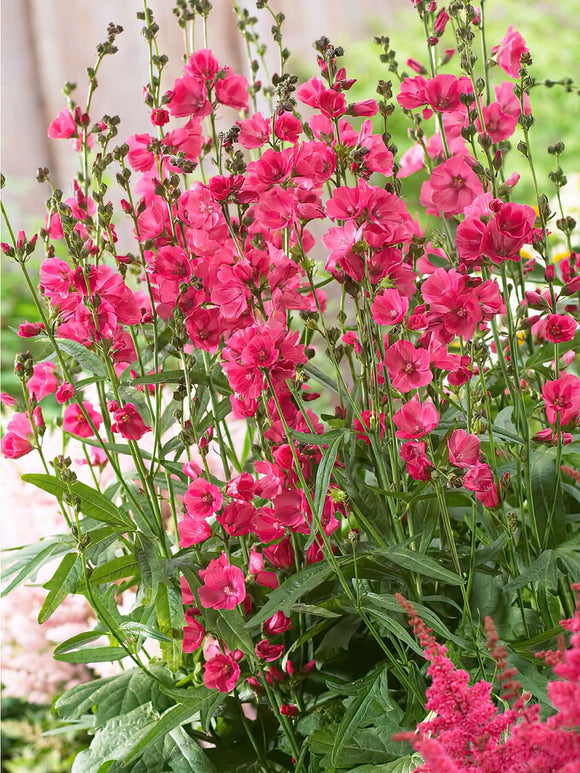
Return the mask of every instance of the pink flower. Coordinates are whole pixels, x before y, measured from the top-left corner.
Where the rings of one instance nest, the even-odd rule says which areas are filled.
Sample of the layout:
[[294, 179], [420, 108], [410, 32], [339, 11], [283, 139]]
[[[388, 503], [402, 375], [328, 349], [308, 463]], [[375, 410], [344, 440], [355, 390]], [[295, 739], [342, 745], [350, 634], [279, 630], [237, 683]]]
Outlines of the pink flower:
[[404, 79], [401, 85], [401, 90], [397, 97], [400, 106], [407, 109], [412, 110], [422, 106], [427, 103], [426, 90], [427, 80], [420, 75], [412, 78], [410, 77]]
[[577, 327], [575, 319], [569, 315], [553, 314], [548, 314], [544, 321], [544, 330], [543, 337], [548, 341], [557, 343], [569, 341], [573, 339], [575, 335]]
[[480, 440], [476, 435], [468, 434], [463, 429], [457, 429], [452, 434], [448, 440], [449, 457], [452, 464], [458, 467], [467, 468], [476, 465], [479, 458]]
[[211, 529], [205, 518], [199, 517], [192, 517], [186, 514], [182, 521], [178, 524], [179, 544], [181, 548], [188, 548], [196, 544], [202, 543], [211, 536]]
[[229, 106], [238, 110], [247, 110], [248, 106], [248, 83], [246, 79], [243, 75], [232, 73], [229, 67], [225, 67], [222, 71], [226, 75], [223, 77], [218, 77], [215, 83], [215, 91], [217, 100], [222, 104]]
[[385, 351], [384, 363], [387, 367], [389, 375], [394, 387], [403, 393], [426, 385], [431, 382], [433, 375], [430, 369], [430, 359], [428, 351], [424, 349], [417, 349], [411, 342], [404, 340], [398, 340]]
[[[83, 414], [79, 405], [75, 403], [65, 407], [63, 422], [63, 430], [79, 437], [91, 437], [94, 433], [93, 428]], [[102, 416], [87, 402], [83, 402], [82, 404], [87, 415], [97, 431], [102, 423]]]
[[497, 489], [492, 471], [488, 464], [479, 462], [469, 468], [463, 479], [463, 485], [469, 490], [474, 491], [477, 499], [488, 508], [496, 507], [499, 503]]
[[127, 159], [129, 164], [134, 170], [143, 172], [148, 171], [155, 165], [155, 157], [153, 153], [147, 149], [152, 140], [151, 136], [146, 133], [131, 136], [127, 138], [127, 143], [129, 147], [129, 151], [127, 155]]
[[188, 610], [186, 613], [186, 625], [183, 632], [183, 642], [182, 646], [183, 652], [188, 653], [193, 652], [199, 648], [205, 635], [205, 630], [203, 626]]
[[228, 564], [227, 556], [224, 551], [219, 558], [211, 561], [206, 569], [198, 572], [205, 584], [199, 588], [199, 596], [201, 604], [206, 608], [223, 609], [233, 609], [246, 598], [246, 592], [243, 571], [237, 567]]
[[30, 395], [38, 401], [51, 394], [58, 388], [58, 381], [56, 375], [56, 365], [52, 362], [40, 362], [33, 367], [33, 374], [26, 383]]
[[464, 212], [464, 208], [483, 192], [482, 184], [467, 162], [465, 157], [457, 156], [449, 159], [435, 168], [431, 174], [430, 183], [433, 204], [445, 217]]
[[189, 485], [184, 498], [184, 502], [187, 513], [191, 516], [198, 518], [206, 518], [216, 512], [221, 508], [223, 501], [223, 496], [219, 488], [200, 477], [195, 480]]
[[371, 307], [373, 318], [377, 324], [389, 326], [397, 324], [402, 321], [408, 310], [409, 302], [407, 298], [401, 295], [395, 288], [383, 290], [383, 292], [376, 295]]
[[227, 693], [234, 689], [240, 674], [240, 669], [238, 664], [230, 654], [226, 655], [220, 653], [215, 655], [204, 664], [204, 672], [203, 677], [204, 685], [210, 689], [216, 689], [223, 693]]
[[427, 81], [425, 89], [426, 101], [433, 109], [439, 112], [452, 112], [461, 109], [460, 95], [472, 91], [472, 86], [469, 78], [465, 77], [459, 78], [451, 74], [441, 74]]
[[22, 413], [16, 413], [8, 424], [6, 433], [2, 439], [1, 444], [1, 450], [3, 457], [11, 459], [17, 459], [29, 453], [32, 449], [31, 443], [34, 438], [34, 432], [30, 421], [26, 415]]
[[521, 34], [513, 29], [513, 25], [509, 25], [507, 33], [497, 46], [492, 49], [492, 54], [496, 55], [498, 65], [509, 75], [514, 78], [519, 77], [520, 62], [522, 54], [529, 51]]
[[241, 145], [245, 148], [250, 149], [261, 147], [267, 143], [270, 137], [271, 128], [269, 123], [261, 113], [255, 113], [248, 119], [238, 122], [240, 129], [238, 140]]
[[74, 385], [67, 382], [65, 382], [57, 388], [55, 395], [56, 399], [59, 404], [64, 404], [73, 397], [75, 393], [75, 389]]
[[411, 440], [401, 446], [400, 457], [406, 464], [408, 474], [415, 480], [425, 481], [430, 480], [432, 464], [426, 454], [426, 443], [422, 441]]
[[77, 127], [74, 118], [69, 109], [59, 112], [56, 118], [49, 125], [47, 134], [49, 138], [69, 138], [77, 136]]
[[138, 440], [145, 434], [151, 431], [151, 427], [146, 426], [143, 420], [134, 405], [130, 403], [126, 403], [123, 407], [119, 408], [113, 412], [113, 416], [114, 422], [111, 427], [112, 431], [120, 433], [125, 438], [131, 440]]
[[403, 405], [393, 416], [393, 420], [398, 429], [395, 436], [402, 439], [417, 439], [431, 432], [439, 423], [439, 414], [430, 397], [423, 403], [420, 402], [417, 394], [415, 394], [412, 399]]
[[548, 382], [543, 386], [542, 393], [548, 421], [552, 424], [556, 423], [557, 416], [560, 416], [560, 425], [564, 426], [571, 422], [580, 412], [580, 379], [572, 374], [565, 374], [558, 379]]
[[263, 624], [264, 632], [270, 636], [274, 636], [283, 633], [291, 628], [292, 622], [290, 618], [285, 615], [282, 611], [278, 611]]
[[272, 662], [278, 659], [284, 651], [284, 644], [275, 645], [271, 643], [266, 639], [263, 639], [255, 645], [255, 650], [257, 657], [268, 662]]

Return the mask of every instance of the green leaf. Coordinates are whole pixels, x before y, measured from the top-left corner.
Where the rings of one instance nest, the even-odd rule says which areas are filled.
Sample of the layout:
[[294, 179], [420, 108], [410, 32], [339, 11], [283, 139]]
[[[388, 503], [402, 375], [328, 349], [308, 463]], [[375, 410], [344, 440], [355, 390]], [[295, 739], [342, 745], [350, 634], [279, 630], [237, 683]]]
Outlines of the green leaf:
[[71, 663], [80, 664], [103, 662], [112, 662], [120, 660], [128, 656], [126, 650], [121, 647], [109, 646], [102, 646], [104, 647], [82, 648], [68, 652], [64, 652], [54, 655], [55, 660]]
[[350, 699], [346, 706], [346, 710], [335, 734], [335, 738], [331, 754], [331, 764], [337, 764], [343, 747], [358, 733], [359, 728], [369, 724], [367, 718], [373, 704], [378, 703], [385, 714], [391, 711], [392, 707], [387, 700], [388, 691], [387, 670], [383, 667], [375, 677], [367, 689], [361, 694]]
[[[466, 640], [451, 633], [447, 627], [437, 615], [424, 605], [418, 602], [413, 602], [413, 607], [419, 616], [438, 636], [442, 636], [448, 641], [452, 641], [461, 648], [466, 649], [470, 646]], [[385, 594], [367, 593], [363, 598], [363, 604], [370, 602], [380, 609], [390, 610], [389, 611], [402, 613], [401, 607], [394, 595], [390, 594]]]
[[132, 386], [158, 384], [171, 383], [178, 383], [184, 378], [184, 374], [183, 370], [168, 370], [143, 376], [128, 380], [124, 380], [120, 383], [127, 386]]
[[143, 637], [165, 642], [171, 641], [168, 636], [149, 626], [142, 623], [131, 621], [123, 623], [118, 627], [120, 631], [130, 636], [136, 636]]
[[309, 363], [305, 367], [306, 372], [310, 375], [320, 383], [330, 388], [334, 392], [338, 394], [339, 391], [336, 382], [324, 373], [314, 366]]
[[40, 611], [38, 617], [38, 621], [41, 625], [48, 620], [67, 595], [75, 590], [81, 573], [81, 562], [78, 553], [74, 552], [65, 554], [54, 575], [43, 587], [49, 591]]
[[77, 649], [82, 646], [106, 635], [105, 631], [99, 630], [95, 630], [93, 631], [83, 632], [68, 639], [55, 647], [54, 654], [58, 655]]
[[346, 438], [350, 434], [350, 430], [341, 428], [342, 429], [335, 429], [324, 433], [318, 434], [300, 432], [292, 430], [292, 435], [297, 441], [311, 445], [318, 446], [327, 445], [339, 438]]
[[112, 718], [95, 735], [89, 748], [76, 756], [72, 768], [72, 773], [99, 773], [106, 762], [110, 760], [124, 760], [150, 729], [155, 726], [159, 716], [152, 708], [151, 702], [141, 705], [129, 712]]
[[90, 576], [90, 580], [91, 584], [108, 583], [117, 580], [135, 576], [139, 573], [139, 566], [137, 560], [134, 555], [128, 554], [113, 559], [95, 568]]
[[315, 515], [318, 523], [321, 519], [325, 501], [328, 491], [332, 474], [336, 461], [339, 449], [343, 441], [343, 432], [339, 436], [335, 437], [322, 454], [321, 460], [317, 470], [313, 502]]
[[291, 611], [301, 613], [317, 616], [330, 619], [335, 618], [340, 618], [343, 616], [338, 613], [317, 605], [306, 604], [300, 603], [292, 604]]
[[390, 563], [416, 573], [423, 576], [442, 581], [448, 584], [457, 586], [462, 584], [462, 579], [452, 572], [442, 567], [438, 561], [428, 555], [400, 547], [395, 547], [386, 549], [378, 549], [373, 551], [373, 556], [382, 556]]
[[397, 639], [406, 643], [408, 647], [422, 657], [423, 651], [417, 642], [403, 625], [393, 618], [392, 614], [381, 605], [365, 597], [361, 605], [363, 609], [367, 610], [372, 616], [382, 624], [385, 629]]
[[554, 453], [555, 449], [549, 449], [548, 451], [542, 450], [533, 451], [530, 458], [530, 481], [533, 498], [534, 511], [540, 543], [544, 547], [555, 547], [565, 540], [566, 531], [565, 522], [565, 512], [561, 488], [558, 485]]
[[148, 730], [133, 747], [129, 754], [124, 759], [125, 762], [130, 762], [139, 756], [152, 744], [193, 718], [195, 712], [192, 713], [191, 707], [186, 704], [180, 704], [171, 708], [160, 717], [153, 727]]
[[332, 568], [325, 562], [320, 562], [309, 566], [288, 578], [276, 589], [271, 592], [266, 603], [246, 625], [251, 629], [260, 625], [281, 609], [287, 616], [291, 613], [292, 607], [299, 599], [325, 581], [333, 572]]
[[53, 559], [53, 557], [69, 550], [75, 546], [74, 539], [67, 535], [60, 535], [56, 537], [41, 539], [38, 543], [7, 551], [6, 562], [11, 564], [3, 573], [3, 579], [16, 573], [16, 577], [2, 590], [2, 596], [6, 595], [27, 579], [35, 576], [37, 570]]
[[107, 368], [96, 355], [79, 342], [67, 339], [56, 338], [55, 340], [59, 349], [70, 356], [85, 370], [105, 378], [107, 377]]
[[223, 639], [230, 650], [241, 649], [250, 659], [254, 659], [254, 646], [252, 638], [245, 626], [245, 622], [241, 614], [237, 608], [230, 610], [218, 610], [218, 617], [216, 621], [218, 632]]
[[351, 769], [346, 773], [411, 773], [424, 762], [423, 757], [416, 753], [401, 758], [395, 761], [379, 765], [363, 765]]
[[[56, 712], [64, 720], [78, 720], [95, 708], [96, 726], [101, 727], [111, 718], [128, 712], [146, 702], [152, 701], [156, 710], [161, 711], [168, 707], [168, 700], [160, 691], [160, 685], [138, 668], [126, 670], [114, 676], [94, 680], [74, 687], [63, 694], [55, 703]], [[168, 679], [169, 674], [163, 666], [151, 664], [150, 668], [162, 682]]]
[[508, 583], [504, 587], [505, 591], [510, 592], [526, 586], [531, 583], [539, 582], [547, 588], [552, 590], [556, 589], [558, 584], [557, 577], [556, 558], [553, 550], [546, 550], [531, 564], [526, 568], [513, 580]]
[[[74, 496], [79, 498], [81, 511], [87, 516], [114, 526], [122, 526], [125, 531], [135, 531], [135, 525], [130, 518], [124, 516], [114, 504], [104, 495], [87, 485], [79, 481], [75, 481], [70, 487]], [[56, 497], [61, 498], [69, 493], [68, 485], [64, 483], [54, 476], [43, 474], [23, 474], [21, 478]]]
[[167, 641], [162, 641], [161, 646], [163, 657], [171, 670], [175, 671], [181, 666], [182, 654], [183, 629], [185, 624], [181, 595], [172, 587], [160, 583], [157, 590], [156, 601], [155, 605], [159, 630], [167, 637]]

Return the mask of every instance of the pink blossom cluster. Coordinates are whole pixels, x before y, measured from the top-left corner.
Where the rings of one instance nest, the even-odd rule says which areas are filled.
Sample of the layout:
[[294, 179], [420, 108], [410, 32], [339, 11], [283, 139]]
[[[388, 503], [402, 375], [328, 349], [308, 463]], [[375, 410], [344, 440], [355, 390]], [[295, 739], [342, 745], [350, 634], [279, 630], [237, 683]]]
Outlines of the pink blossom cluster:
[[470, 686], [469, 673], [456, 667], [447, 655], [447, 647], [439, 644], [407, 600], [398, 594], [398, 599], [405, 612], [430, 664], [427, 672], [432, 680], [427, 692], [426, 707], [435, 717], [421, 722], [415, 731], [397, 735], [400, 740], [408, 740], [423, 757], [426, 763], [415, 769], [419, 773], [466, 773], [471, 770], [489, 773], [576, 773], [580, 768], [580, 617], [580, 601], [574, 618], [561, 621], [561, 626], [571, 632], [569, 649], [563, 647], [556, 652], [540, 653], [553, 667], [557, 679], [548, 682], [548, 693], [556, 713], [545, 720], [540, 720], [540, 705], [528, 704], [529, 695], [522, 692], [520, 684], [515, 680], [516, 670], [508, 668], [505, 648], [499, 645], [492, 621], [487, 618], [488, 643], [498, 666], [503, 701], [511, 705], [501, 713], [492, 699], [492, 684], [484, 680]]

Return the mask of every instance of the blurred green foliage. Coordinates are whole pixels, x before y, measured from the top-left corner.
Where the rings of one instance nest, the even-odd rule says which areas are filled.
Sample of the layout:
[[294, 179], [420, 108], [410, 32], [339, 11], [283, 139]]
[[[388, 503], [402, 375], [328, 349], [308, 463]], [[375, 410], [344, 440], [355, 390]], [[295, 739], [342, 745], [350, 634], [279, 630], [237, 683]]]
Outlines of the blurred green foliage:
[[33, 705], [17, 699], [3, 697], [1, 701], [2, 724], [1, 729], [1, 773], [68, 773], [71, 769], [72, 763], [77, 753], [88, 745], [90, 739], [85, 730], [79, 733], [69, 728], [65, 731], [59, 733], [48, 706]]
[[[564, 0], [551, 4], [541, 0], [486, 0], [485, 5], [485, 25], [488, 56], [504, 36], [510, 23], [523, 35], [534, 61], [529, 73], [537, 82], [530, 96], [535, 123], [529, 132], [540, 189], [551, 199], [556, 191], [547, 175], [554, 167], [554, 158], [547, 153], [548, 146], [562, 139], [567, 147], [560, 163], [566, 173], [580, 172], [580, 61], [578, 57], [578, 41], [580, 34], [580, 17], [577, 0]], [[409, 2], [406, 7], [402, 7], [389, 19], [379, 16], [369, 20], [369, 25], [376, 36], [387, 35], [396, 53], [400, 72], [406, 71], [411, 77], [415, 74], [405, 65], [408, 59], [413, 58], [428, 66], [427, 49], [418, 15]], [[368, 41], [333, 41], [334, 45], [343, 44], [346, 50], [344, 62], [348, 75], [359, 79], [348, 96], [351, 101], [369, 97], [374, 93], [379, 79], [392, 80], [394, 95], [398, 90], [398, 80], [378, 58], [382, 51], [380, 46]], [[518, 126], [507, 161], [508, 169], [520, 173], [521, 179], [514, 193], [516, 200], [534, 205], [535, 195], [527, 162], [515, 148], [522, 135]], [[408, 119], [397, 109], [389, 119], [389, 132], [401, 153], [413, 145], [407, 134], [410, 125]], [[427, 176], [423, 172], [405, 180], [404, 196], [412, 203], [420, 184]], [[455, 37], [449, 24], [437, 48], [438, 56], [446, 49], [455, 48]], [[570, 77], [574, 83], [571, 94], [558, 84], [547, 88], [545, 81], [558, 81]], [[494, 85], [510, 79], [500, 67], [490, 70]], [[458, 58], [454, 57], [443, 71], [460, 75]], [[475, 68], [483, 66], [479, 37], [477, 33], [473, 48], [480, 59]], [[423, 126], [429, 137], [434, 131], [434, 123], [432, 119]]]

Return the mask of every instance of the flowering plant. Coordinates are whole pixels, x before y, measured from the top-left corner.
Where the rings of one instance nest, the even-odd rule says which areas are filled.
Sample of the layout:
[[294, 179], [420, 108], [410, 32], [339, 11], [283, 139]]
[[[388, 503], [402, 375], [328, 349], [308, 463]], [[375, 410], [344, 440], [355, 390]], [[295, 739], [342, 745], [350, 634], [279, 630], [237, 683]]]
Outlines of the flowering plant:
[[[51, 187], [46, 223], [38, 237], [12, 233], [2, 251], [17, 261], [36, 304], [39, 319], [22, 323], [19, 335], [44, 341], [47, 356], [36, 363], [28, 351], [16, 359], [23, 397], [2, 438], [3, 456], [15, 459], [37, 450], [46, 470], [23, 479], [56, 497], [68, 533], [12, 552], [7, 562], [11, 590], [57, 557], [38, 622], [46, 623], [69, 593], [85, 596], [94, 611], [95, 626], [58, 644], [55, 659], [76, 665], [121, 661], [120, 672], [76, 686], [55, 702], [60, 719], [92, 728], [95, 740], [76, 759], [72, 771], [411, 770], [423, 761], [408, 751], [409, 730], [419, 725], [416, 745], [429, 771], [504, 770], [509, 754], [516, 770], [578, 770], [577, 713], [560, 711], [553, 726], [571, 740], [569, 756], [524, 757], [519, 745], [490, 755], [517, 719], [546, 729], [522, 702], [498, 719], [487, 683], [479, 682], [473, 717], [464, 678], [489, 679], [498, 663], [518, 665], [525, 690], [547, 708], [547, 680], [533, 653], [558, 635], [560, 618], [574, 618], [572, 580], [580, 580], [577, 533], [580, 386], [574, 363], [580, 346], [575, 221], [542, 192], [534, 168], [531, 57], [523, 37], [511, 27], [493, 49], [486, 43], [484, 4], [414, 2], [427, 36], [428, 66], [411, 59], [403, 72], [388, 38], [376, 38], [390, 80], [380, 80], [375, 98], [347, 101], [354, 80], [341, 64], [342, 50], [323, 37], [315, 42], [319, 74], [302, 83], [285, 69], [289, 55], [282, 42], [283, 16], [258, 0], [257, 9], [272, 16], [280, 70], [264, 84], [264, 47], [255, 34], [256, 18], [233, 2], [250, 57], [250, 79], [233, 71], [207, 48], [186, 51], [182, 75], [164, 92], [156, 23], [149, 8], [139, 14], [151, 60], [144, 96], [153, 129], [119, 140], [119, 117], [90, 115], [98, 71], [122, 30], [112, 24], [90, 75], [88, 103], [77, 104], [67, 86], [68, 106], [50, 123], [49, 137], [71, 141], [81, 163], [69, 199], [41, 168], [38, 179]], [[421, 649], [405, 629], [398, 593], [406, 597], [435, 681], [426, 706], [438, 716], [427, 722]], [[51, 460], [43, 452], [47, 424], [42, 407], [55, 395], [65, 451]], [[537, 196], [532, 205], [518, 201], [518, 177], [509, 167], [513, 141], [529, 165]], [[211, 4], [195, 0], [175, 7], [187, 41], [196, 18], [207, 28]], [[400, 158], [388, 128], [397, 108], [408, 118], [414, 146]], [[422, 175], [420, 201], [429, 224], [410, 214], [404, 187], [412, 175]], [[447, 723], [458, 723], [448, 701], [458, 689], [463, 725], [446, 747]], [[550, 178], [558, 193], [567, 180], [560, 166], [564, 144], [549, 147], [556, 164]], [[558, 671], [576, 691], [577, 621], [568, 669]], [[568, 255], [556, 265], [550, 259], [556, 230], [564, 239]], [[28, 260], [40, 242], [45, 250], [36, 284]], [[497, 627], [491, 655], [486, 647], [491, 612]], [[415, 614], [448, 643], [438, 646]], [[75, 445], [84, 456], [85, 468], [72, 461]], [[460, 757], [457, 743], [482, 754]], [[464, 669], [455, 678], [449, 654]], [[442, 672], [446, 691], [434, 688]], [[135, 602], [120, 605], [129, 590]], [[456, 48], [441, 50], [450, 36]]]

